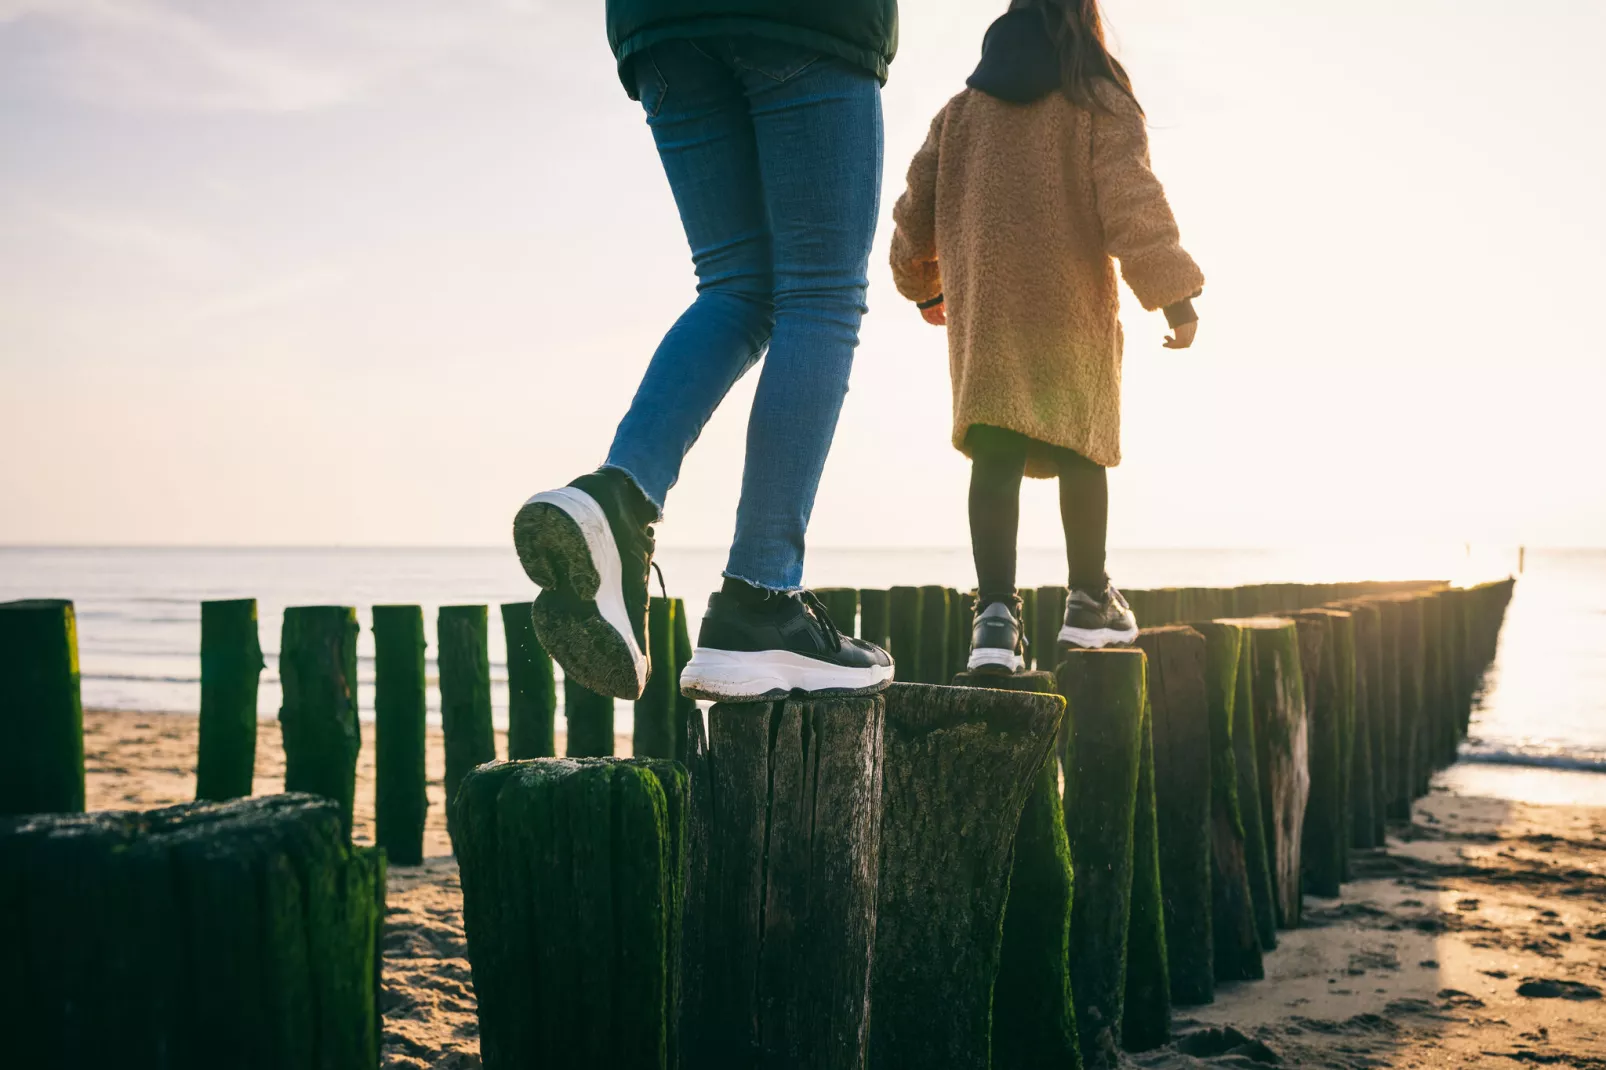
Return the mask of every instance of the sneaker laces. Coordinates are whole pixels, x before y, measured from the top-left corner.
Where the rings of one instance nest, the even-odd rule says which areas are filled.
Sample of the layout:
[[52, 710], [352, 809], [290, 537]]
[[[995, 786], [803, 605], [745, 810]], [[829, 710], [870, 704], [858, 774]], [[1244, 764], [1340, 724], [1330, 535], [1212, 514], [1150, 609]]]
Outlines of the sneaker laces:
[[823, 603], [812, 591], [804, 589], [798, 592], [799, 599], [826, 631], [836, 649], [840, 649], [842, 644], [842, 636]]

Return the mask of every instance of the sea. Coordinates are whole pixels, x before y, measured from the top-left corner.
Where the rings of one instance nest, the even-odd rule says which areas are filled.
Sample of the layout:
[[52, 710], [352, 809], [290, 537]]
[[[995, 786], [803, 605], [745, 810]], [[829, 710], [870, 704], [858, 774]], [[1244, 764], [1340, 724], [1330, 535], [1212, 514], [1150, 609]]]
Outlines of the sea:
[[[359, 611], [359, 705], [364, 718], [372, 717], [373, 648], [370, 610], [374, 604], [413, 603], [423, 606], [430, 661], [430, 717], [439, 720], [433, 656], [435, 612], [444, 604], [490, 604], [494, 718], [500, 727], [507, 721], [506, 656], [497, 603], [528, 601], [535, 593], [509, 548], [175, 548], [0, 547], [0, 600], [33, 597], [70, 598], [76, 603], [83, 698], [86, 708], [192, 713], [199, 709], [199, 606], [204, 599], [256, 597], [266, 668], [261, 680], [259, 714], [274, 718], [279, 707], [278, 642], [284, 607], [311, 604], [354, 605]], [[1518, 579], [1495, 659], [1481, 690], [1456, 777], [1457, 788], [1536, 802], [1606, 802], [1606, 550], [1542, 550], [1461, 546], [1348, 546], [1282, 550], [1112, 549], [1109, 569], [1119, 584], [1132, 588], [1401, 579], [1441, 579], [1467, 584], [1514, 574]], [[967, 548], [811, 549], [807, 577], [814, 586], [878, 587], [931, 583], [967, 588], [975, 576]], [[713, 549], [665, 547], [658, 553], [667, 593], [684, 598], [694, 614], [718, 585], [724, 553]], [[1019, 573], [1023, 586], [1064, 582], [1062, 551], [1023, 548]], [[616, 704], [616, 729], [631, 731], [631, 705]]]

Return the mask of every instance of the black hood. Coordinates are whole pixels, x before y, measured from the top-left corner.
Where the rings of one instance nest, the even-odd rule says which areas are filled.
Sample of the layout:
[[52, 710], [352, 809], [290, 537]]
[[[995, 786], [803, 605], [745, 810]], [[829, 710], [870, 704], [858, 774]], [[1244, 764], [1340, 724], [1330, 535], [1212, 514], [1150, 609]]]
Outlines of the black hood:
[[992, 24], [984, 38], [982, 59], [974, 72], [967, 80], [967, 85], [997, 98], [1014, 103], [1031, 103], [1061, 88], [1061, 73], [1057, 53], [1040, 14], [1034, 10], [1016, 10], [1003, 15]]

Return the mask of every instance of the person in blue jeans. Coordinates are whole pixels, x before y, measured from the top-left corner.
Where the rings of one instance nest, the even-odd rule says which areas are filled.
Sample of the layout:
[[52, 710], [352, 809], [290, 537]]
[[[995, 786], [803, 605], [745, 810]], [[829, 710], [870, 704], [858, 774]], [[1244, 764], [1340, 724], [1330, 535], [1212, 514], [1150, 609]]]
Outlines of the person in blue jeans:
[[864, 694], [882, 689], [892, 680], [893, 661], [877, 646], [842, 635], [819, 601], [802, 586], [806, 530], [847, 387], [866, 299], [868, 260], [879, 209], [883, 147], [880, 89], [897, 43], [895, 0], [610, 0], [608, 28], [624, 85], [643, 106], [690, 245], [698, 281], [696, 298], [659, 344], [601, 469], [528, 499], [514, 520], [514, 542], [526, 573], [543, 589], [533, 608], [537, 635], [568, 674], [592, 690], [628, 699], [642, 695], [649, 671], [646, 626], [653, 532], [688, 451], [735, 381], [764, 359], [750, 417], [736, 531], [721, 590], [713, 595], [680, 685], [685, 694], [717, 701], [757, 701], [791, 694]]

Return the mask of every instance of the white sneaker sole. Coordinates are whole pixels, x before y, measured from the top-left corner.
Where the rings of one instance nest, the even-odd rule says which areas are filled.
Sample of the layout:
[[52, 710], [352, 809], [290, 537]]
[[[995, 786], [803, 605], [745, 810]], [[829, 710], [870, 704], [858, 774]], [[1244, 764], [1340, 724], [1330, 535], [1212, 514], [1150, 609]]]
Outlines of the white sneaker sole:
[[649, 672], [648, 659], [635, 638], [622, 592], [622, 562], [605, 513], [599, 503], [587, 493], [575, 487], [563, 487], [534, 495], [525, 504], [525, 508], [543, 505], [559, 509], [571, 519], [579, 530], [599, 580], [594, 592], [575, 587], [577, 597], [594, 599], [601, 619], [618, 635], [629, 655], [637, 681], [637, 696], [644, 693]]
[[870, 694], [884, 690], [893, 679], [894, 665], [849, 669], [786, 651], [741, 652], [696, 647], [680, 678], [681, 693], [688, 697], [726, 703], [776, 701], [796, 692], [820, 696], [844, 696]]
[[970, 671], [986, 668], [998, 668], [1012, 673], [1022, 671], [1025, 666], [1025, 659], [1012, 650], [1001, 648], [975, 648], [971, 651], [966, 667]]
[[1086, 649], [1099, 649], [1114, 645], [1129, 645], [1134, 642], [1138, 634], [1135, 629], [1122, 631], [1111, 629], [1081, 629], [1065, 626], [1059, 633], [1058, 642], [1062, 645]]

